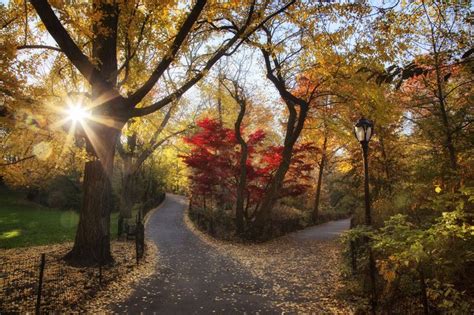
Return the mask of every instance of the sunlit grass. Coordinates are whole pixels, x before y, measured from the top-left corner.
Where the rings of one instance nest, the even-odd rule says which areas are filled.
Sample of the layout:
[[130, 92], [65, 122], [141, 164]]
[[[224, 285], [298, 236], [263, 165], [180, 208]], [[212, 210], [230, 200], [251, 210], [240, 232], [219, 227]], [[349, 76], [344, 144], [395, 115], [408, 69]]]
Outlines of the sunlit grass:
[[[37, 204], [25, 200], [19, 195], [0, 193], [0, 248], [10, 248], [43, 245], [58, 243], [74, 240], [77, 225], [79, 220], [79, 216], [77, 212], [47, 208]], [[111, 219], [111, 232], [113, 236], [117, 230], [117, 221], [118, 213], [113, 213]]]
[[1, 233], [0, 236], [0, 240], [13, 238], [21, 235], [21, 231], [17, 229], [16, 229], [14, 230], [13, 230]]

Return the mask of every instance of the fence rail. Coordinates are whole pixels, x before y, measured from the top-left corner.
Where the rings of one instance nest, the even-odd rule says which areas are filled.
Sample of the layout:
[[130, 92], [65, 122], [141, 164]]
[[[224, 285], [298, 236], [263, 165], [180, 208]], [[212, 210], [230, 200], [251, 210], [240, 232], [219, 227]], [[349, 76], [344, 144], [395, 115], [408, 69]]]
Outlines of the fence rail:
[[[79, 309], [87, 299], [94, 296], [101, 290], [122, 274], [113, 266], [106, 265], [93, 267], [73, 267], [65, 264], [62, 258], [65, 252], [49, 252], [49, 253], [16, 260], [6, 258], [0, 260], [0, 314], [7, 313], [41, 313], [75, 309]], [[121, 243], [130, 245], [118, 245], [129, 249], [116, 256], [116, 263], [128, 270], [132, 269], [141, 259], [144, 255], [145, 248], [144, 243], [144, 229], [133, 243]]]

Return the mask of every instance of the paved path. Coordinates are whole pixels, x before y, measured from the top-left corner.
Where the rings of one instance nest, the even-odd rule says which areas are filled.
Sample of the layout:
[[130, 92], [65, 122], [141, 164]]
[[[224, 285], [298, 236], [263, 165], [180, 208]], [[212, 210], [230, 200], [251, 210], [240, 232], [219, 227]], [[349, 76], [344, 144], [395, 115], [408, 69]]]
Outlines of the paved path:
[[330, 240], [335, 238], [339, 236], [343, 232], [350, 228], [350, 218], [341, 220], [332, 221], [305, 229], [291, 234], [288, 236], [297, 240]]
[[[252, 276], [249, 271], [245, 270], [234, 261], [220, 254], [203, 242], [190, 231], [186, 227], [183, 221], [183, 215], [186, 204], [186, 198], [174, 195], [168, 194], [164, 203], [151, 217], [146, 228], [147, 236], [157, 244], [160, 255], [156, 275], [140, 282], [132, 295], [128, 300], [121, 304], [113, 306], [113, 311], [121, 313], [138, 314], [142, 312], [146, 314], [209, 314], [217, 313], [246, 314], [269, 314], [282, 313], [271, 304], [271, 297], [262, 293], [271, 291], [266, 284]], [[338, 231], [343, 229], [345, 225], [335, 222], [322, 227], [294, 233], [294, 237], [310, 237], [327, 239], [335, 236], [334, 227]]]
[[248, 272], [244, 270], [233, 261], [221, 255], [203, 242], [187, 229], [183, 221], [183, 215], [186, 204], [185, 198], [167, 193], [166, 199], [160, 209], [153, 214], [147, 224], [147, 236], [156, 243], [160, 253], [157, 274], [141, 282], [131, 297], [124, 303], [113, 307], [114, 311], [135, 314], [142, 312], [149, 314], [175, 314], [250, 313], [271, 313], [270, 301], [257, 294], [264, 291], [263, 285]]

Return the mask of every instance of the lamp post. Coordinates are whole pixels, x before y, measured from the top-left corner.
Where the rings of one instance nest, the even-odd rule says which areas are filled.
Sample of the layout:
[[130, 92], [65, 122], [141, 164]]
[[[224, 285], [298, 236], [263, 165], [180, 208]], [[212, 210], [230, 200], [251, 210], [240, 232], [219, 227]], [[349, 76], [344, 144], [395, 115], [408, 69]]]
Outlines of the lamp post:
[[[370, 198], [368, 164], [368, 145], [373, 133], [374, 126], [373, 122], [362, 117], [354, 126], [354, 132], [355, 136], [360, 143], [363, 151], [364, 169], [364, 179], [365, 201], [365, 225], [368, 227], [372, 225]], [[369, 239], [366, 237], [366, 243], [368, 244], [369, 266], [370, 277], [372, 294], [371, 299], [371, 308], [372, 314], [376, 314], [377, 299], [376, 290], [376, 269], [374, 257], [369, 243]]]
[[360, 143], [362, 147], [364, 164], [364, 174], [365, 204], [365, 225], [370, 226], [372, 222], [371, 217], [370, 197], [369, 184], [368, 159], [368, 145], [371, 138], [373, 134], [373, 122], [365, 118], [361, 118], [354, 126], [354, 133], [357, 139]]

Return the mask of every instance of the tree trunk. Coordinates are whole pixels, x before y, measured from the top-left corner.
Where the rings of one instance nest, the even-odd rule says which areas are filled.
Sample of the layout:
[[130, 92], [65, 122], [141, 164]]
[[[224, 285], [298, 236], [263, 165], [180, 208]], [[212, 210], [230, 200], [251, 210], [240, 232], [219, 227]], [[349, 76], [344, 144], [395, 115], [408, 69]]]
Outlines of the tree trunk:
[[240, 164], [240, 173], [238, 185], [237, 189], [236, 212], [236, 225], [237, 233], [242, 234], [244, 229], [244, 205], [247, 176], [247, 172], [246, 165], [248, 154], [248, 148], [246, 143], [242, 136], [241, 131], [241, 126], [245, 113], [246, 107], [245, 100], [240, 103], [240, 111], [237, 119], [235, 123], [235, 133], [241, 149]]
[[133, 194], [133, 183], [134, 175], [131, 170], [132, 166], [131, 164], [132, 162], [130, 157], [127, 156], [123, 158], [124, 168], [122, 178], [122, 188], [120, 198], [120, 217], [125, 218], [132, 218]]
[[278, 195], [282, 187], [285, 176], [290, 166], [291, 159], [293, 148], [293, 146], [285, 146], [282, 155], [282, 160], [275, 174], [272, 179], [268, 188], [265, 193], [260, 206], [256, 214], [254, 226], [253, 237], [265, 238], [269, 236], [267, 232], [269, 228], [267, 223], [270, 217], [271, 211], [277, 201]]
[[437, 84], [437, 95], [441, 117], [441, 120], [444, 128], [445, 136], [445, 145], [447, 149], [449, 157], [450, 166], [453, 171], [457, 170], [457, 160], [456, 151], [453, 142], [450, 125], [446, 108], [446, 104], [442, 86], [442, 82], [440, 66], [438, 58], [438, 54], [435, 49], [435, 64]]
[[73, 249], [66, 255], [65, 259], [72, 264], [86, 266], [109, 263], [113, 261], [110, 250], [110, 214], [112, 206], [112, 197], [111, 179], [115, 150], [115, 143], [119, 134], [119, 130], [101, 125], [97, 125], [90, 130], [96, 135], [88, 138], [86, 147], [90, 160], [85, 163], [84, 180], [84, 189], [82, 206]]
[[318, 180], [316, 189], [315, 200], [313, 210], [313, 222], [317, 223], [319, 212], [319, 208], [321, 191], [323, 175], [325, 165], [326, 161], [327, 139], [327, 136], [325, 135], [323, 144], [321, 161], [319, 165]]
[[283, 182], [287, 172], [289, 170], [294, 146], [299, 137], [304, 125], [309, 107], [308, 104], [300, 105], [299, 114], [295, 107], [295, 104], [289, 101], [286, 101], [287, 107], [289, 111], [289, 115], [286, 128], [286, 132], [281, 162], [266, 191], [259, 208], [257, 210], [253, 230], [253, 237], [263, 238], [267, 238], [271, 228], [266, 224], [270, 217], [271, 211], [277, 201], [279, 193], [283, 185]]
[[443, 125], [445, 134], [445, 146], [448, 152], [451, 170], [457, 171], [457, 160], [456, 151], [454, 146], [452, 137], [451, 128], [446, 107], [446, 103], [445, 94], [443, 90], [443, 80], [441, 71], [442, 61], [440, 57], [438, 46], [437, 38], [434, 26], [430, 19], [431, 37], [431, 41], [434, 58], [434, 63], [436, 78], [436, 88], [435, 95], [438, 100], [439, 107], [442, 125]]
[[420, 266], [418, 269], [418, 271], [420, 279], [421, 299], [421, 300], [423, 307], [424, 314], [426, 315], [430, 314], [428, 298], [426, 282], [424, 274]]

